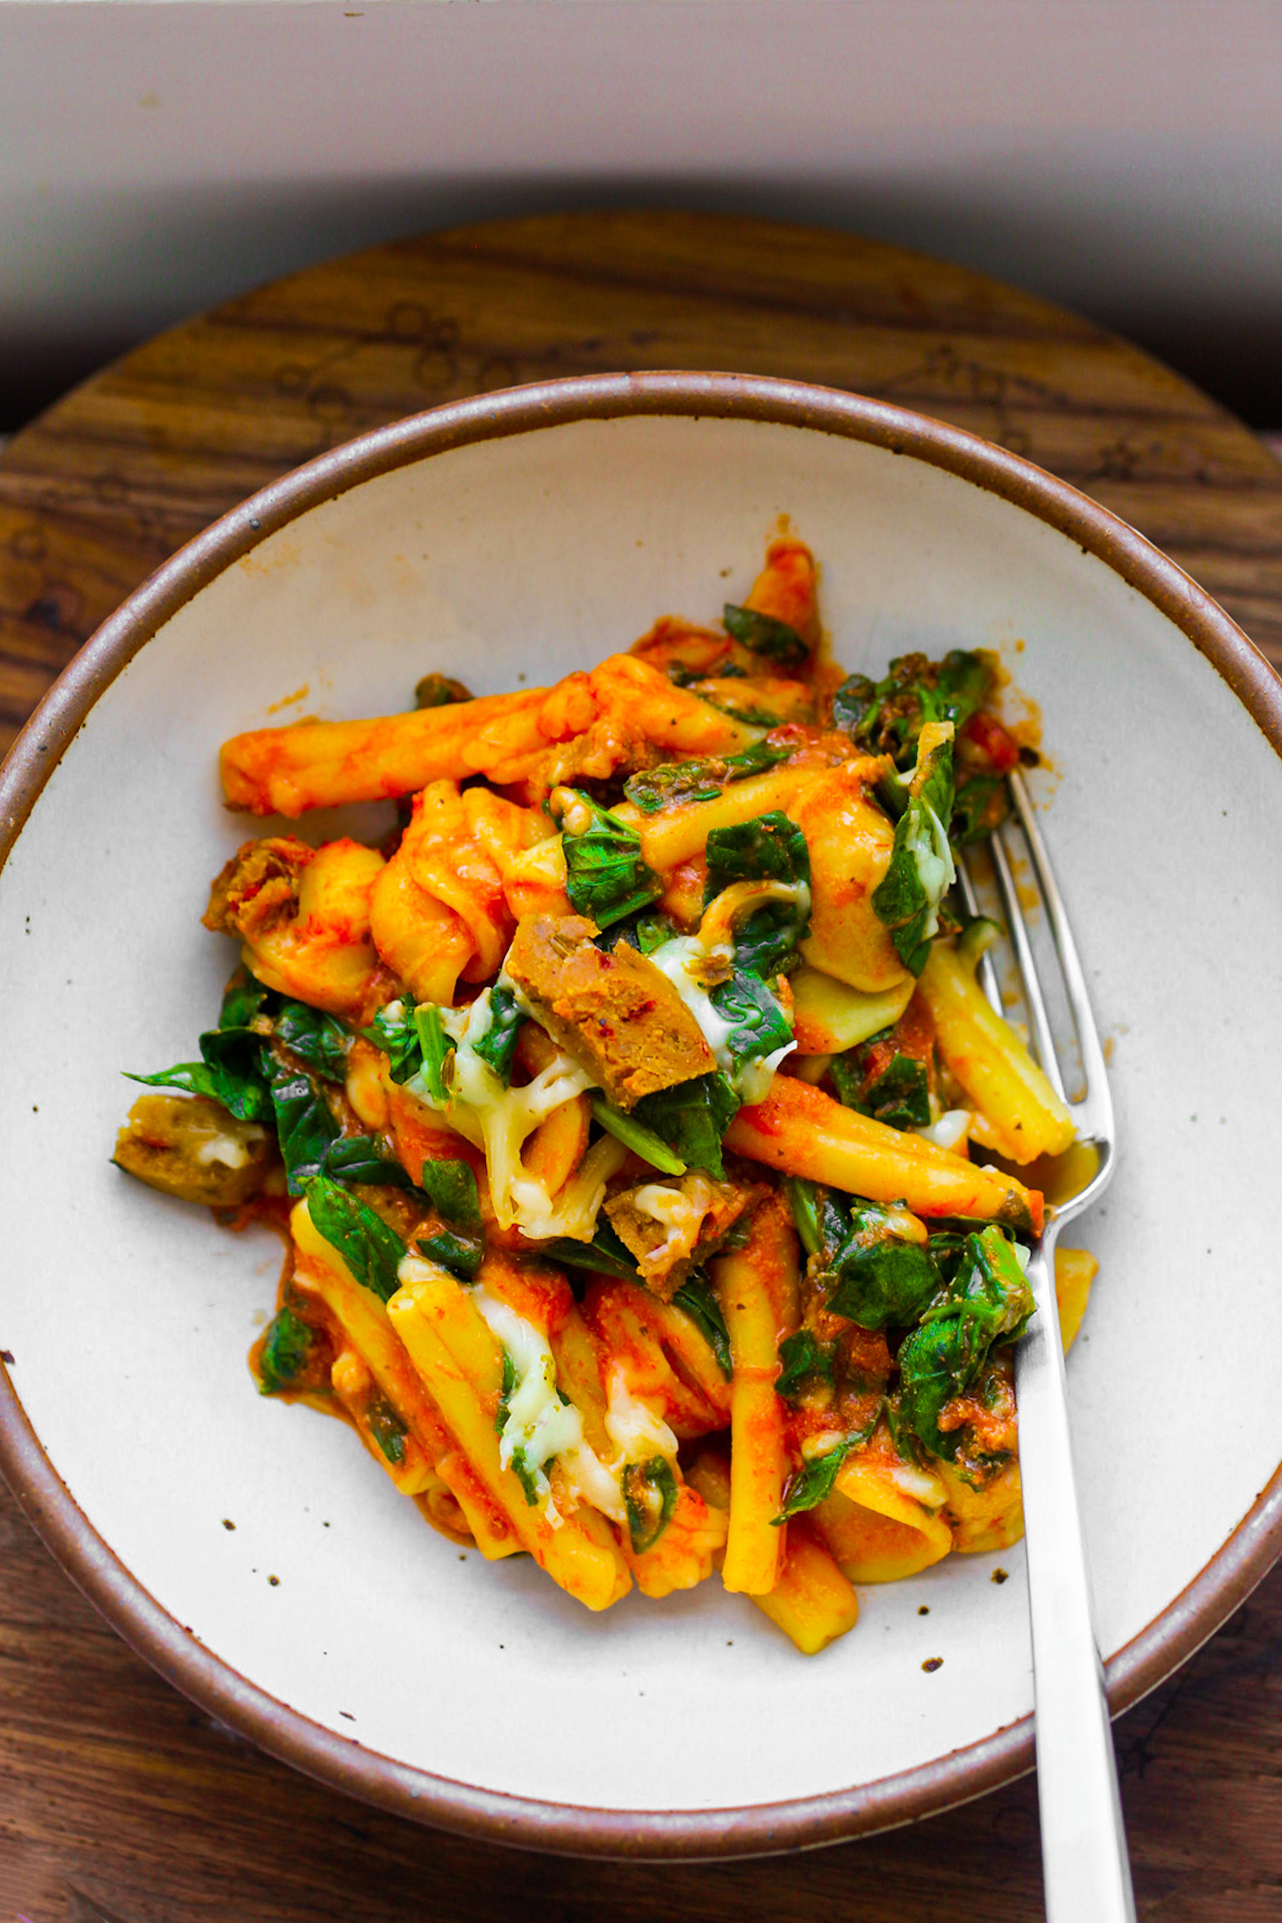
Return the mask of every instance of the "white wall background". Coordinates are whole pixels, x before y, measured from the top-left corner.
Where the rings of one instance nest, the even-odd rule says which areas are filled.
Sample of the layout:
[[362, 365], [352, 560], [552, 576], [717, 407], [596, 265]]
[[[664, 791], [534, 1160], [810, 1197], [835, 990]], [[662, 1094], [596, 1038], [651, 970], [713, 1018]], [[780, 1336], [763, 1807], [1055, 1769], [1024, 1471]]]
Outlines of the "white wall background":
[[1261, 419], [1282, 410], [1282, 178], [1282, 0], [485, 0], [159, 0], [0, 0], [0, 401], [10, 405], [170, 322], [269, 276], [398, 233], [503, 213], [632, 201], [733, 209], [845, 226], [961, 260], [1055, 297], [1146, 340]]

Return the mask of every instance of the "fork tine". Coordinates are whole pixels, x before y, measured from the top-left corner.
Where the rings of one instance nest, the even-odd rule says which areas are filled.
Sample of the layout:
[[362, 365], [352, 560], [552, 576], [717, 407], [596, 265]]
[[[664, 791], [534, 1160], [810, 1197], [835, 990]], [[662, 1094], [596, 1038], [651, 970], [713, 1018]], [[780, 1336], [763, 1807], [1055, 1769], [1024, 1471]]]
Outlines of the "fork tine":
[[[1025, 1000], [1033, 1025], [1035, 1050], [1043, 1071], [1061, 1099], [1065, 1099], [1065, 1090], [1046, 1005], [1009, 858], [999, 830], [991, 839], [990, 848], [998, 885], [1006, 915], [1008, 932], [1021, 973]], [[1042, 867], [1037, 867], [1038, 877], [1042, 881]]]
[[1089, 1108], [1093, 1128], [1097, 1131], [1112, 1130], [1112, 1109], [1104, 1058], [1079, 956], [1023, 778], [1017, 770], [1009, 776], [1010, 787], [1051, 924], [1072, 1015], [1076, 1027], [1086, 1094], [1084, 1102], [1072, 1105], [1076, 1118]]
[[[1004, 1006], [995, 965], [990, 954], [986, 953], [979, 958], [976, 972], [980, 987], [990, 1006], [997, 1015], [1004, 1016]], [[959, 888], [967, 913], [973, 917], [980, 913], [979, 899], [968, 867], [963, 856], [957, 862], [957, 878]]]

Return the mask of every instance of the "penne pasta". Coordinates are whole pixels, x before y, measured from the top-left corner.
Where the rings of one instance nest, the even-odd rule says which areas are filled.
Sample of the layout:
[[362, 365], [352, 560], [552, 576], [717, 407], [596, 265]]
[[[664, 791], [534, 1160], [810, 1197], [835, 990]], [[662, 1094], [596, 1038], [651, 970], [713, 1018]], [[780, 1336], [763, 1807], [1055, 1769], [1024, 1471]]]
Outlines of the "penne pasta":
[[[390, 798], [401, 805], [379, 847], [274, 834], [244, 843], [213, 883], [206, 925], [237, 942], [241, 959], [195, 1059], [151, 1075], [116, 1143], [117, 1165], [163, 1192], [288, 1230], [289, 1261], [250, 1366], [261, 1391], [343, 1416], [392, 1482], [450, 1542], [474, 1545], [502, 1586], [508, 1558], [526, 1554], [566, 1596], [599, 1613], [634, 1591], [647, 1605], [720, 1576], [807, 1655], [823, 1650], [858, 1621], [856, 1586], [903, 1580], [951, 1554], [1009, 1545], [1022, 1529], [1012, 1353], [1033, 1306], [1022, 1263], [1049, 1199], [1072, 1192], [1092, 1154], [1009, 1026], [989, 1011], [965, 964], [952, 849], [1003, 819], [1006, 775], [1022, 755], [993, 710], [996, 670], [980, 651], [900, 655], [880, 677], [840, 671], [823, 645], [815, 562], [804, 542], [781, 532], [745, 592], [713, 623], [663, 616], [635, 646], [543, 687], [478, 697], [440, 671], [418, 682], [414, 712], [247, 731], [224, 744], [219, 765], [229, 806], [263, 816]], [[1066, 1346], [1085, 1313], [1095, 1258], [1060, 1250], [1055, 1274]]]

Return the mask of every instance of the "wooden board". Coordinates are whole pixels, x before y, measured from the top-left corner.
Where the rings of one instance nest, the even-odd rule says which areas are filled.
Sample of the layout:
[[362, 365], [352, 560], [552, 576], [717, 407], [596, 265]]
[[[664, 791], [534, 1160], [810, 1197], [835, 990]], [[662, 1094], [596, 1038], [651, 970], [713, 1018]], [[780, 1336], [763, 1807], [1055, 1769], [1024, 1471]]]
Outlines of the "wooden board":
[[[123, 597], [182, 542], [253, 489], [326, 447], [382, 422], [472, 392], [561, 374], [625, 368], [713, 367], [794, 376], [870, 393], [952, 420], [1039, 462], [1118, 511], [1188, 569], [1282, 667], [1282, 470], [1246, 429], [1168, 370], [1082, 320], [962, 270], [824, 231], [686, 215], [594, 213], [458, 230], [353, 256], [278, 282], [160, 337], [96, 376], [16, 437], [0, 460], [0, 748], [78, 646]], [[917, 1827], [817, 1854], [745, 1865], [636, 1867], [561, 1862], [463, 1843], [365, 1809], [273, 1763], [185, 1702], [106, 1629], [48, 1557], [0, 1486], [0, 1923], [354, 1923], [487, 1923], [525, 1916], [567, 1923], [586, 1917], [864, 1923], [1022, 1923], [1041, 1914], [1035, 1788], [1030, 1780]], [[1188, 1666], [1116, 1726], [1141, 1916], [1156, 1923], [1279, 1923], [1282, 1896], [1282, 1568]]]

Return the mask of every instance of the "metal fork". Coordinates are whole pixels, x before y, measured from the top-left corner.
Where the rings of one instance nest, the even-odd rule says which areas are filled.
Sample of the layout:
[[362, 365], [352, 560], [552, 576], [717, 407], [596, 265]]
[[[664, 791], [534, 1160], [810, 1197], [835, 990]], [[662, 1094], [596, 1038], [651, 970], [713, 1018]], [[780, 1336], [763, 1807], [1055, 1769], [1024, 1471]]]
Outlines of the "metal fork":
[[[1090, 1586], [1072, 1465], [1063, 1355], [1054, 1279], [1054, 1246], [1061, 1228], [1100, 1197], [1115, 1171], [1115, 1130], [1104, 1060], [1077, 951], [1021, 774], [1009, 776], [1014, 806], [1049, 920], [1076, 1034], [1085, 1094], [1069, 1105], [1079, 1140], [1094, 1148], [1098, 1159], [1094, 1172], [1071, 1197], [1047, 1207], [1043, 1233], [1026, 1270], [1038, 1312], [1014, 1353], [1036, 1705], [1035, 1728], [1045, 1904], [1049, 1923], [1135, 1923], [1134, 1899], [1102, 1668], [1092, 1620]], [[1049, 1015], [1003, 831], [988, 843], [1030, 1022], [1032, 1048], [1061, 1098], [1066, 1092]], [[980, 970], [980, 984], [997, 1013], [1005, 1012], [996, 973], [986, 956]], [[972, 877], [963, 867], [958, 879], [968, 908], [974, 913], [977, 900]]]

